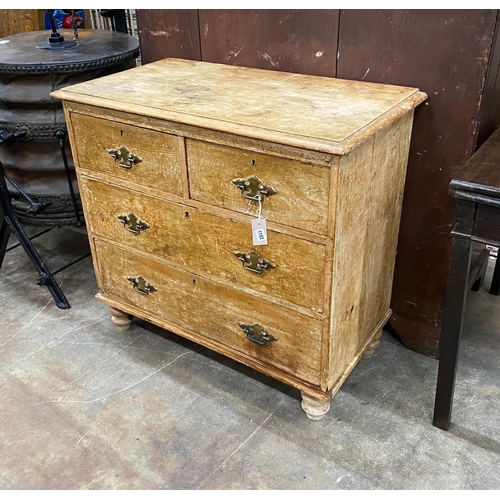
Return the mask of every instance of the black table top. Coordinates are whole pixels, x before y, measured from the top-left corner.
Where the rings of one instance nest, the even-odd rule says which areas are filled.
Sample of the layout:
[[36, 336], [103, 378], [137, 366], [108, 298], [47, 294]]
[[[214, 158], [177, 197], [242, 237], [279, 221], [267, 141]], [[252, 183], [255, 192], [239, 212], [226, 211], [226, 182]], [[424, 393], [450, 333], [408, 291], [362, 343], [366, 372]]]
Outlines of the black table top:
[[[124, 33], [105, 30], [86, 29], [77, 31], [80, 38], [75, 46], [58, 50], [45, 50], [35, 47], [43, 42], [47, 41], [50, 31], [37, 31], [16, 34], [0, 39], [0, 74], [25, 73], [44, 73], [83, 70], [105, 67], [136, 58], [139, 54], [139, 41], [134, 37]], [[58, 32], [67, 40], [73, 40], [73, 30], [59, 30]]]
[[449, 187], [449, 191], [452, 196], [463, 198], [463, 194], [478, 195], [500, 200], [500, 128], [498, 128], [468, 161], [450, 183]]

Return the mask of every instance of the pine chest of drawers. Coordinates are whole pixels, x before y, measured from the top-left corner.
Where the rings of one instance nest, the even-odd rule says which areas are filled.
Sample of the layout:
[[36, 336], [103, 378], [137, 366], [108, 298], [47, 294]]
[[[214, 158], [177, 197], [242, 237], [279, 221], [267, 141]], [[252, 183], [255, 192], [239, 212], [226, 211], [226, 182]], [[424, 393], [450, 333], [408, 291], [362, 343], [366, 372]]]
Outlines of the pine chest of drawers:
[[388, 316], [403, 191], [414, 109], [427, 95], [416, 89], [172, 59], [168, 59], [55, 91], [52, 96], [63, 100], [101, 299], [110, 306], [113, 321], [121, 329], [129, 328], [132, 316], [143, 318], [300, 389], [303, 409], [311, 419], [320, 419], [329, 410], [330, 400], [363, 354], [374, 352]]

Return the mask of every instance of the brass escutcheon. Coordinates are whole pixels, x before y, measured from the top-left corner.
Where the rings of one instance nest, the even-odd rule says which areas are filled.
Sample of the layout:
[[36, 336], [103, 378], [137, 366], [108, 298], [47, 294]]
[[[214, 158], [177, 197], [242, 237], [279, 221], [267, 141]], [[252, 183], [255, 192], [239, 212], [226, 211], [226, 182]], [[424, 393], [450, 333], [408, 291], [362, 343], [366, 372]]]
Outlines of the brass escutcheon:
[[107, 149], [107, 151], [115, 160], [115, 164], [123, 168], [130, 169], [134, 165], [142, 161], [142, 158], [137, 155], [130, 152], [126, 146], [123, 145], [118, 148], [114, 149]]
[[243, 267], [248, 270], [255, 273], [262, 274], [264, 270], [268, 270], [276, 268], [276, 265], [271, 262], [267, 260], [262, 258], [260, 254], [256, 250], [252, 250], [249, 252], [234, 252], [234, 255], [243, 263]]
[[124, 227], [126, 230], [135, 234], [139, 234], [141, 230], [145, 230], [150, 228], [149, 224], [144, 221], [140, 220], [135, 214], [131, 213], [127, 215], [117, 215], [118, 220], [123, 223]]
[[135, 291], [144, 295], [147, 295], [151, 292], [157, 291], [156, 287], [149, 283], [141, 276], [137, 277], [127, 277], [127, 279], [132, 286]]
[[263, 196], [269, 196], [273, 195], [277, 193], [276, 189], [270, 186], [263, 184], [257, 176], [253, 175], [246, 178], [237, 178], [232, 180], [232, 183], [238, 187], [241, 191], [243, 197], [252, 200], [256, 201], [263, 200]]
[[269, 333], [259, 324], [248, 325], [239, 323], [240, 328], [246, 333], [248, 339], [253, 342], [259, 345], [264, 345], [271, 342], [279, 340]]

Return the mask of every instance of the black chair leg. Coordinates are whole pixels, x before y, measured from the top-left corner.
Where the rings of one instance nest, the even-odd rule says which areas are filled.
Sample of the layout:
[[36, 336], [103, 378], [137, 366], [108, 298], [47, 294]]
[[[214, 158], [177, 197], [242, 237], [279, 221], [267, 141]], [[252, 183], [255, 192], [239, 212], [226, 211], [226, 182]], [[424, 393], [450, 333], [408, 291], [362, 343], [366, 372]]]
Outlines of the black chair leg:
[[500, 285], [500, 258], [498, 257], [497, 257], [494, 269], [494, 271], [491, 284], [489, 293], [495, 295], [499, 295]]
[[471, 245], [469, 239], [453, 238], [449, 281], [447, 285], [445, 309], [443, 319], [443, 325], [439, 347], [439, 363], [433, 420], [433, 425], [444, 430], [448, 430], [450, 425], [460, 339], [463, 321], [463, 316], [468, 288], [467, 284], [471, 259]]

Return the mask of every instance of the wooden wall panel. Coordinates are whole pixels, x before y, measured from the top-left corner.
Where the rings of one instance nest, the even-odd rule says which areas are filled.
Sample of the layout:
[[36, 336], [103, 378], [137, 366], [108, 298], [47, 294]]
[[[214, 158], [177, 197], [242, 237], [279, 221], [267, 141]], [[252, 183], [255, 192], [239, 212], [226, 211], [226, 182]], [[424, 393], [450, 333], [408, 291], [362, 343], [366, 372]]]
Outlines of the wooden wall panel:
[[324, 76], [335, 76], [336, 68], [338, 21], [339, 12], [335, 10], [199, 10], [201, 38], [201, 51], [203, 60], [213, 62]]
[[[419, 87], [430, 95], [427, 103], [416, 109], [392, 299], [394, 314], [391, 323], [407, 346], [429, 355], [435, 355], [440, 334], [451, 248], [450, 233], [453, 217], [454, 201], [448, 194], [448, 182], [476, 149], [500, 123], [500, 27], [498, 10], [343, 10], [294, 11], [290, 10], [198, 11], [201, 52], [194, 52], [191, 58], [241, 65]], [[166, 43], [160, 36], [151, 36], [147, 40], [143, 37], [143, 51], [148, 54], [156, 50], [156, 56], [175, 55], [183, 38], [174, 36], [168, 39], [168, 50], [155, 48]], [[176, 21], [171, 17], [169, 26], [181, 33], [191, 32], [197, 25], [193, 15], [184, 12]], [[140, 16], [139, 21], [157, 22], [153, 16]]]
[[349, 10], [341, 12], [337, 77], [351, 79], [402, 85], [415, 86], [428, 93], [429, 100], [416, 110], [404, 200], [392, 301], [394, 313], [391, 323], [406, 345], [425, 354], [435, 355], [439, 339], [451, 248], [450, 231], [454, 213], [454, 201], [448, 194], [448, 184], [452, 177], [471, 155], [475, 148], [480, 104], [485, 78], [485, 71], [495, 27], [496, 11], [424, 10]]
[[491, 52], [487, 66], [487, 74], [481, 107], [478, 140], [476, 145], [476, 149], [480, 147], [500, 125], [500, 37], [499, 33], [500, 27], [500, 15], [497, 10], [496, 30]]
[[141, 56], [143, 64], [170, 57], [201, 60], [199, 31], [197, 10], [153, 9], [138, 9], [136, 14], [141, 51]]
[[37, 9], [13, 9], [3, 10], [0, 10], [0, 38], [1, 38], [18, 33], [35, 31], [44, 29], [43, 22], [43, 17], [45, 10]]

